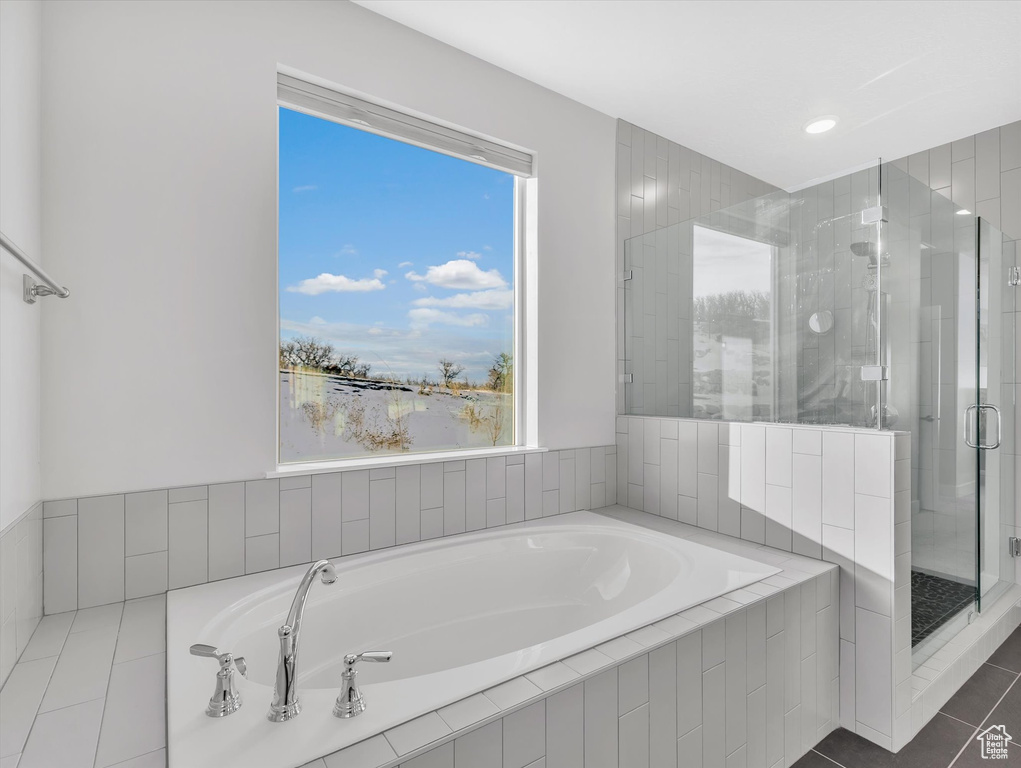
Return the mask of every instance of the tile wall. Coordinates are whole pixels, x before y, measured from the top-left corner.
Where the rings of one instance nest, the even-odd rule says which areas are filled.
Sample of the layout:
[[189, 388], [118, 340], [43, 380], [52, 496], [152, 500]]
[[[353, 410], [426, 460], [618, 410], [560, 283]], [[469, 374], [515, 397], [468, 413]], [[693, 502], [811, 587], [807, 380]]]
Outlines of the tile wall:
[[0, 533], [0, 687], [4, 684], [29, 641], [43, 614], [43, 545], [42, 504], [37, 504]]
[[847, 429], [628, 416], [617, 417], [617, 502], [622, 505], [757, 543], [835, 563], [840, 565], [841, 725], [890, 750], [898, 718], [908, 718], [911, 697], [910, 592], [910, 435], [902, 433]]
[[1013, 239], [1021, 239], [1021, 120], [908, 156], [895, 161], [898, 166], [945, 197], [987, 219], [996, 227]]
[[325, 558], [351, 554], [616, 503], [616, 446], [611, 446], [387, 467], [44, 502], [41, 525], [46, 544], [42, 559], [45, 572], [44, 612], [51, 614], [163, 593], [167, 590]]
[[[616, 274], [620, 277], [624, 270], [624, 243], [628, 239], [757, 197], [778, 189], [758, 179], [624, 121], [617, 120], [617, 160], [616, 183], [617, 214]], [[624, 284], [618, 281], [617, 298], [617, 377], [631, 371], [625, 361], [624, 324]], [[618, 387], [618, 413], [625, 412], [623, 387]], [[667, 365], [667, 345], [663, 344], [661, 357], [649, 363]], [[666, 290], [665, 280], [661, 287]]]

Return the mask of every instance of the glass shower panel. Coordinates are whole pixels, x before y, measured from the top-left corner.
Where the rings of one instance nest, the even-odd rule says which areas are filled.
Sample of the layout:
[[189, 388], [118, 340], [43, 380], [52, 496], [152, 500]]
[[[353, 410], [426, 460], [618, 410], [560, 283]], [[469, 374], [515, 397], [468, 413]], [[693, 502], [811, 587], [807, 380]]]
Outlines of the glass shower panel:
[[879, 202], [879, 167], [790, 194], [781, 191], [627, 240], [625, 244], [624, 321], [625, 401], [626, 413], [734, 420], [877, 426], [877, 401], [885, 395], [885, 380], [862, 381], [866, 366], [887, 365], [888, 350], [881, 328], [887, 296], [876, 294], [885, 265], [878, 255], [881, 248], [879, 223], [866, 218]]

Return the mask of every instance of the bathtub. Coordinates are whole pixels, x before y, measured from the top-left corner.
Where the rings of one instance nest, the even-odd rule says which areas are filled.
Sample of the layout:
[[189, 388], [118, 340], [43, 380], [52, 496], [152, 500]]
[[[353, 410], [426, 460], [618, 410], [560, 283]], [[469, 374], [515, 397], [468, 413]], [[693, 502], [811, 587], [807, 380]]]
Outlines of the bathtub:
[[[542, 520], [419, 543], [339, 560], [334, 585], [313, 584], [306, 606], [300, 640], [298, 688], [303, 711], [293, 722], [267, 722], [278, 654], [277, 628], [282, 624], [306, 566], [287, 568], [169, 592], [167, 601], [168, 747], [169, 768], [204, 768], [208, 766], [298, 766], [488, 688], [779, 572], [768, 565], [590, 512], [576, 512]], [[249, 677], [238, 680], [244, 706], [223, 720], [207, 718], [203, 712], [214, 685], [216, 662], [187, 653], [192, 643], [208, 643], [246, 658]], [[395, 655], [389, 664], [361, 665], [359, 678], [368, 706], [365, 713], [347, 721], [331, 716], [339, 688], [342, 656], [369, 650], [389, 650]]]

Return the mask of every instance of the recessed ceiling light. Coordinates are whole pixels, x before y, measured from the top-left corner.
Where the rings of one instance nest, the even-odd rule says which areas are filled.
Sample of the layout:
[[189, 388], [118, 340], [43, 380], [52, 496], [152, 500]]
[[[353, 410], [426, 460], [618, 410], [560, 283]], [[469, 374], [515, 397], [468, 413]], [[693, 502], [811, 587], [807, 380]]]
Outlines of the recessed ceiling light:
[[956, 212], [958, 216], [959, 215], [970, 215], [970, 211], [965, 209], [961, 209]]
[[818, 134], [826, 132], [834, 128], [837, 123], [837, 118], [834, 116], [823, 116], [806, 123], [803, 129], [806, 133], [813, 134]]

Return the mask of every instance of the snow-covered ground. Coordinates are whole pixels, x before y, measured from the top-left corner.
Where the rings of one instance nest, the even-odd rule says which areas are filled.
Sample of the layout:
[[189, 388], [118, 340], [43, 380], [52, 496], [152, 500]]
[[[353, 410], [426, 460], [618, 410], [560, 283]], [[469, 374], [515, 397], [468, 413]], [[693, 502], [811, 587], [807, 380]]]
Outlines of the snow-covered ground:
[[352, 456], [510, 445], [513, 441], [512, 397], [508, 394], [463, 389], [429, 388], [423, 389], [416, 385], [393, 385], [376, 381], [304, 372], [280, 371], [280, 422], [281, 462], [320, 460]]

